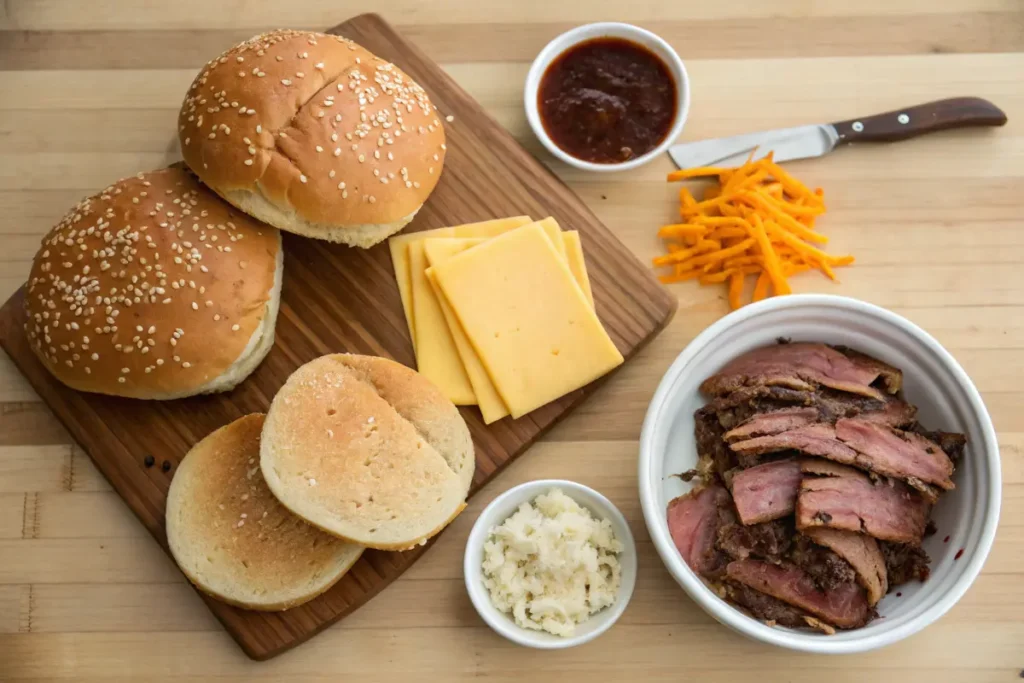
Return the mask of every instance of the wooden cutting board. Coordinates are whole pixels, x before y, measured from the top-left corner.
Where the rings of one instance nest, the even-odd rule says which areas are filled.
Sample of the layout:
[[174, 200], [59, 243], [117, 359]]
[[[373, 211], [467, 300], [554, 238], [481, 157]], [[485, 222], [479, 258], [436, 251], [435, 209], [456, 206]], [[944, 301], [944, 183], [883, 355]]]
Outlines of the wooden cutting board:
[[[267, 411], [271, 398], [294, 369], [317, 356], [337, 351], [386, 356], [415, 368], [413, 352], [386, 243], [367, 251], [286, 235], [284, 284], [275, 347], [254, 374], [232, 393], [166, 402], [137, 401], [76, 392], [55, 381], [32, 353], [23, 332], [23, 289], [16, 293], [0, 310], [0, 344], [154, 537], [166, 549], [164, 518], [166, 494], [177, 463], [205, 434], [247, 413]], [[627, 361], [670, 321], [677, 301], [659, 286], [646, 265], [640, 263], [567, 187], [531, 156], [441, 69], [376, 15], [361, 15], [332, 29], [398, 65], [424, 86], [442, 113], [454, 115], [454, 121], [446, 125], [448, 152], [441, 181], [407, 232], [515, 215], [554, 216], [563, 228], [580, 231], [599, 316]], [[210, 608], [250, 658], [263, 660], [282, 653], [359, 608], [408, 568], [423, 553], [423, 548], [401, 553], [368, 551], [331, 590], [305, 605], [281, 613], [262, 613], [235, 608], [203, 596]], [[593, 384], [520, 418], [484, 425], [477, 408], [461, 408], [475, 442], [477, 465], [471, 496], [596, 388]], [[145, 468], [144, 456], [153, 455], [158, 466]], [[159, 464], [169, 460], [173, 468], [165, 474]], [[97, 177], [97, 189], [114, 179]]]

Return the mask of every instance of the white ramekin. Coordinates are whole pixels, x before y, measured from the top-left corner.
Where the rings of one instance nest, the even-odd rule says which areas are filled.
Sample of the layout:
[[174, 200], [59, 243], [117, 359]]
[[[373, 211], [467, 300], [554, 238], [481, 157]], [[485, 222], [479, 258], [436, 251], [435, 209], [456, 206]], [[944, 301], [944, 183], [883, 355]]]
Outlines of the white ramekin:
[[[821, 295], [796, 295], [769, 299], [743, 308], [714, 323], [688, 345], [665, 374], [649, 406], [641, 436], [639, 464], [639, 489], [645, 521], [655, 546], [670, 573], [697, 604], [723, 624], [751, 638], [781, 647], [816, 653], [855, 653], [890, 645], [921, 630], [944, 615], [968, 589], [980, 571], [995, 537], [1001, 498], [1000, 457], [996, 434], [981, 396], [961, 366], [933, 337], [905, 318], [871, 304], [844, 297]], [[903, 370], [905, 398], [919, 407], [919, 419], [927, 428], [963, 432], [969, 437], [965, 454], [954, 476], [955, 489], [942, 495], [932, 514], [939, 532], [925, 539], [924, 547], [932, 559], [930, 579], [906, 584], [889, 593], [877, 606], [881, 617], [862, 628], [828, 635], [767, 626], [723, 601], [684, 563], [670, 536], [665, 515], [669, 501], [692, 487], [672, 475], [696, 466], [693, 412], [705, 403], [698, 389], [701, 382], [740, 354], [775, 342], [778, 337], [845, 345], [881, 359]]]
[[[624, 516], [608, 499], [596, 491], [581, 484], [565, 480], [536, 480], [513, 487], [493, 500], [481, 513], [474, 525], [467, 541], [464, 559], [464, 575], [468, 593], [475, 608], [486, 623], [500, 635], [520, 645], [541, 649], [563, 649], [591, 641], [609, 629], [623, 613], [633, 593], [637, 572], [637, 555], [634, 539]], [[595, 614], [577, 628], [573, 637], [563, 637], [519, 627], [510, 616], [498, 610], [490, 600], [489, 592], [484, 585], [482, 572], [483, 546], [493, 527], [499, 525], [515, 512], [519, 506], [556, 487], [598, 518], [609, 519], [616, 537], [622, 544], [623, 550], [619, 557], [621, 569], [621, 582], [615, 603]]]
[[[628, 170], [645, 164], [666, 151], [677, 139], [683, 130], [690, 104], [690, 83], [683, 61], [672, 47], [664, 40], [650, 31], [626, 23], [604, 22], [582, 25], [558, 36], [546, 45], [533, 62], [527, 76], [524, 91], [524, 101], [527, 120], [534, 133], [549, 152], [562, 161], [577, 168], [590, 171], [605, 172]], [[650, 50], [664, 61], [676, 83], [677, 97], [676, 116], [670, 131], [660, 145], [641, 156], [621, 163], [602, 164], [585, 161], [572, 156], [558, 147], [548, 135], [541, 121], [537, 99], [541, 78], [552, 61], [572, 46], [585, 41], [601, 37], [612, 37], [626, 39], [642, 45]]]

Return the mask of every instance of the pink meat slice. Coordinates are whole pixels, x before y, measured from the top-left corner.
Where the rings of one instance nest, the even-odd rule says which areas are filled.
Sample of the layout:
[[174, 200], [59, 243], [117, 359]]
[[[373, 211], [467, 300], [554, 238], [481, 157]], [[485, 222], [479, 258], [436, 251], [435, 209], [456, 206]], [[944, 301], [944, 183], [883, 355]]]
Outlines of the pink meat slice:
[[812, 407], [793, 407], [757, 414], [724, 434], [725, 441], [729, 442], [767, 435], [771, 435], [787, 431], [814, 423], [819, 419], [818, 410]]
[[882, 400], [885, 394], [871, 385], [881, 377], [888, 393], [896, 393], [901, 386], [902, 376], [899, 370], [869, 357], [853, 353], [847, 355], [829, 346], [818, 343], [789, 343], [760, 348], [747, 353], [734, 360], [719, 372], [702, 383], [701, 390], [712, 395], [725, 394], [745, 386], [781, 386], [799, 390], [811, 390], [817, 385]]
[[878, 603], [888, 590], [888, 580], [885, 560], [876, 540], [872, 537], [854, 532], [824, 527], [807, 528], [803, 533], [816, 543], [830, 549], [849, 563], [857, 574], [858, 582], [866, 589], [869, 606], [873, 606]]
[[729, 447], [735, 452], [753, 455], [792, 450], [853, 466], [882, 475], [903, 480], [922, 491], [931, 498], [935, 497], [930, 484], [948, 490], [955, 486], [950, 477], [953, 471], [953, 463], [939, 445], [916, 433], [899, 430], [862, 418], [842, 418], [834, 426], [824, 423], [812, 424], [782, 432], [731, 443]]
[[726, 573], [730, 579], [802, 609], [829, 623], [841, 628], [855, 628], [867, 622], [871, 613], [864, 591], [860, 586], [852, 582], [842, 585], [838, 588], [827, 592], [819, 590], [811, 577], [800, 568], [788, 563], [774, 564], [758, 560], [748, 559], [733, 561], [727, 566]]
[[713, 548], [719, 522], [719, 506], [729, 505], [729, 493], [720, 485], [709, 485], [692, 491], [671, 501], [667, 510], [667, 521], [670, 534], [682, 557], [695, 572], [701, 573], [707, 568], [708, 554]]
[[903, 484], [892, 480], [876, 482], [857, 470], [833, 463], [808, 459], [803, 465], [804, 476], [795, 506], [797, 528], [803, 530], [821, 526], [868, 534], [879, 539], [919, 545], [923, 535], [930, 507], [926, 500]]
[[793, 513], [802, 477], [800, 462], [796, 458], [765, 463], [737, 472], [732, 479], [732, 495], [741, 522], [745, 525], [749, 525], [773, 520]]
[[945, 490], [954, 489], [954, 484], [950, 478], [954, 470], [952, 461], [939, 445], [917, 433], [895, 429], [869, 421], [854, 418], [837, 420], [835, 436], [859, 453], [859, 460], [866, 463], [865, 468], [885, 475], [906, 479], [913, 477], [927, 483], [936, 485]]

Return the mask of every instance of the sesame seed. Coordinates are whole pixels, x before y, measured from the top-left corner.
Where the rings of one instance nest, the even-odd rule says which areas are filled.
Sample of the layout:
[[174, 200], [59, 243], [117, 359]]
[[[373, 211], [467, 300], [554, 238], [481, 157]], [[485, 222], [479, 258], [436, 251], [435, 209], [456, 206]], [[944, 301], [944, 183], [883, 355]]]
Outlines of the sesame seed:
[[304, 73], [302, 72], [296, 72], [296, 76], [299, 78], [303, 78], [304, 77]]
[[[119, 383], [124, 383], [126, 382], [126, 378], [124, 377], [119, 377], [118, 380]], [[69, 362], [70, 364], [70, 361]]]
[[193, 310], [198, 310], [199, 308], [198, 304], [197, 303], [193, 301], [191, 305]]
[[320, 63], [315, 64], [315, 68], [320, 70], [324, 69], [324, 63], [322, 62], [318, 62]]
[[253, 160], [251, 159], [246, 159], [243, 163], [247, 166], [252, 166], [253, 164]]
[[454, 121], [454, 117], [453, 115], [449, 115], [446, 117], [446, 121], [448, 122], [452, 122]]
[[308, 180], [306, 176], [304, 175], [300, 175], [300, 182], [305, 183], [307, 183]]
[[240, 327], [238, 324], [234, 324], [231, 329], [233, 330], [231, 331], [237, 331], [241, 328]]
[[263, 133], [262, 132], [262, 127], [261, 125], [257, 125], [255, 130], [257, 134]]
[[373, 195], [369, 196], [369, 200], [368, 200], [371, 204], [376, 202], [376, 199]]
[[292, 83], [292, 81], [288, 79], [283, 79], [282, 78], [281, 83], [286, 86], [290, 86]]
[[183, 362], [182, 365], [182, 367], [186, 369], [191, 367], [191, 364], [188, 362]]
[[323, 147], [319, 145], [318, 144], [315, 148], [316, 152], [319, 153], [323, 152]]
[[340, 147], [339, 148], [335, 148], [334, 152], [333, 150], [333, 155], [336, 157], [340, 156], [342, 151]]

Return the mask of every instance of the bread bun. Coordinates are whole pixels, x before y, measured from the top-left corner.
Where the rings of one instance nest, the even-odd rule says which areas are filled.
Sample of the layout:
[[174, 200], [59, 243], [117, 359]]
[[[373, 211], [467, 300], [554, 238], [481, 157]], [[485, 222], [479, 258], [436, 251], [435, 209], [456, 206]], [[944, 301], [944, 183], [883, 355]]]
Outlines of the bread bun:
[[289, 510], [324, 530], [360, 545], [387, 550], [409, 549], [436, 534], [464, 508], [475, 465], [472, 441], [467, 427], [454, 405], [430, 382], [409, 368], [384, 358], [339, 354], [314, 359], [294, 372], [272, 401], [263, 432], [260, 465], [270, 490]]
[[32, 267], [25, 292], [26, 332], [31, 346], [49, 370], [64, 384], [79, 390], [144, 399], [166, 399], [229, 390], [248, 376], [268, 353], [273, 343], [282, 276], [281, 233], [234, 209], [203, 186], [184, 167], [172, 167], [124, 179], [77, 204], [44, 239]]
[[343, 37], [303, 31], [281, 30], [252, 37], [207, 64], [191, 85], [179, 115], [179, 135], [184, 159], [205, 183], [238, 208], [278, 228], [306, 236], [363, 247], [373, 246], [409, 223], [437, 183], [444, 162], [445, 140], [441, 117], [422, 88], [398, 68]]
[[262, 479], [258, 462], [264, 414], [251, 414], [218, 429], [195, 445], [177, 468], [168, 493], [166, 513], [167, 538], [172, 555], [189, 580], [206, 593], [233, 605], [254, 610], [282, 610], [305, 602], [329, 589], [357, 560], [364, 549], [331, 536], [311, 526], [289, 512], [273, 496]]

